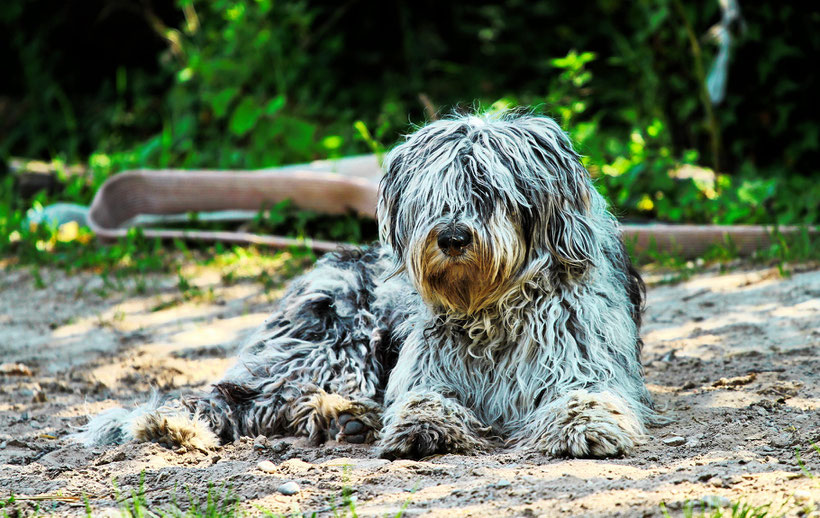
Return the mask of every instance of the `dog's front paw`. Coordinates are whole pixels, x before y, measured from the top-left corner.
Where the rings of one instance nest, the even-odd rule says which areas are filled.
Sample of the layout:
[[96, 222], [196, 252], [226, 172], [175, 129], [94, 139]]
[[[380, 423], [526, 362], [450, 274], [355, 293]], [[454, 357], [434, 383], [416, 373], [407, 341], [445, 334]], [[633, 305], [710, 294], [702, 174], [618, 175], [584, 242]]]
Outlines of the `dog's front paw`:
[[442, 453], [455, 453], [474, 454], [489, 449], [489, 442], [484, 438], [490, 431], [490, 427], [484, 427], [465, 409], [458, 404], [436, 395], [436, 397], [415, 397], [406, 399], [382, 432], [382, 437], [379, 443], [379, 455], [384, 458], [408, 458], [419, 459], [430, 455]]
[[329, 436], [340, 442], [346, 442], [352, 444], [362, 444], [372, 442], [377, 431], [366, 424], [362, 419], [356, 418], [354, 413], [342, 412], [338, 417], [331, 420], [329, 431]]
[[365, 400], [352, 400], [337, 394], [329, 394], [321, 390], [306, 401], [299, 413], [307, 416], [304, 427], [308, 435], [314, 443], [319, 444], [328, 439], [355, 444], [371, 443], [378, 439], [381, 422], [381, 406], [371, 401]]
[[133, 433], [136, 440], [146, 442], [155, 442], [170, 448], [183, 448], [190, 451], [198, 450], [204, 452], [216, 448], [219, 444], [219, 439], [204, 421], [196, 415], [192, 416], [181, 413], [175, 414], [165, 414], [158, 412], [151, 412], [136, 419], [133, 425]]
[[556, 408], [556, 414], [544, 437], [539, 440], [539, 449], [552, 456], [593, 457], [609, 457], [627, 454], [638, 444], [642, 442], [645, 436], [642, 425], [623, 399], [609, 392], [591, 393], [584, 390], [576, 390], [568, 394], [566, 404]]
[[379, 456], [387, 459], [406, 458], [418, 459], [438, 453], [447, 453], [449, 449], [446, 440], [444, 431], [434, 423], [426, 422], [417, 422], [415, 423], [401, 423], [386, 430], [379, 444]]

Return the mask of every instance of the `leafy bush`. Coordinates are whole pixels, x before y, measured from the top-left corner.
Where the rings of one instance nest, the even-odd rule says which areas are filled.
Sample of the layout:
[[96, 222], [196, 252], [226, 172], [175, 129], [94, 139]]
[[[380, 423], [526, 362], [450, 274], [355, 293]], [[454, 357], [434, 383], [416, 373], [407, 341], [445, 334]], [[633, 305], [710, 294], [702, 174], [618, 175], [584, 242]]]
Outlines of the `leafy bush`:
[[[89, 175], [63, 178], [67, 185], [55, 198], [20, 199], [11, 180], [4, 181], [0, 217], [1, 248], [9, 249], [7, 236], [29, 232], [21, 227], [24, 213], [33, 202], [46, 203], [55, 199], [88, 203], [99, 184], [113, 172], [132, 167], [257, 168], [383, 150], [412, 126], [460, 104], [494, 109], [529, 104], [559, 119], [572, 135], [599, 187], [623, 219], [682, 222], [817, 224], [820, 187], [813, 179], [818, 163], [818, 125], [810, 115], [820, 72], [809, 64], [820, 45], [820, 34], [813, 29], [820, 7], [774, 6], [741, 2], [742, 20], [730, 29], [734, 35], [725, 100], [713, 107], [704, 96], [703, 77], [716, 52], [708, 31], [721, 17], [717, 0], [685, 3], [680, 0], [597, 0], [581, 9], [570, 3], [525, 1], [374, 4], [354, 1], [334, 5], [312, 0], [277, 2], [270, 0], [177, 0], [176, 4], [86, 2], [72, 11], [56, 0], [15, 0], [0, 7], [0, 29], [10, 37], [0, 44], [0, 55], [8, 57], [10, 80], [0, 87], [0, 156], [19, 154], [55, 159], [58, 167], [77, 161], [88, 164]], [[351, 238], [363, 235], [352, 223], [331, 224], [327, 235]]]

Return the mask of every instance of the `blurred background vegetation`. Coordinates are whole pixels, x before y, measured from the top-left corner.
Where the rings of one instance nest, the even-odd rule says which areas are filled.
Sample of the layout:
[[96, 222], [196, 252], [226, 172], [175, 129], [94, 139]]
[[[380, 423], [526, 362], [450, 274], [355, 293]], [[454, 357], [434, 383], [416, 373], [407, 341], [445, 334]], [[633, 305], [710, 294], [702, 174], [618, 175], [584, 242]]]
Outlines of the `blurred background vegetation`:
[[[0, 250], [11, 251], [8, 235], [23, 231], [26, 209], [55, 200], [88, 203], [102, 180], [122, 169], [140, 167], [259, 168], [387, 149], [415, 125], [458, 107], [500, 108], [527, 104], [557, 118], [573, 137], [599, 187], [622, 219], [682, 222], [818, 224], [818, 126], [814, 106], [820, 85], [816, 60], [820, 46], [820, 5], [739, 1], [740, 15], [724, 27], [730, 35], [725, 96], [714, 104], [704, 86], [718, 56], [721, 7], [718, 0], [599, 0], [582, 3], [528, 0], [494, 2], [345, 0], [340, 2], [251, 0], [7, 0], [0, 9], [0, 54], [3, 70], [0, 85], [0, 159], [7, 164], [12, 156], [53, 160], [62, 182], [34, 196], [18, 191], [14, 173], [5, 170], [0, 205]], [[76, 163], [86, 174], [68, 174]]]

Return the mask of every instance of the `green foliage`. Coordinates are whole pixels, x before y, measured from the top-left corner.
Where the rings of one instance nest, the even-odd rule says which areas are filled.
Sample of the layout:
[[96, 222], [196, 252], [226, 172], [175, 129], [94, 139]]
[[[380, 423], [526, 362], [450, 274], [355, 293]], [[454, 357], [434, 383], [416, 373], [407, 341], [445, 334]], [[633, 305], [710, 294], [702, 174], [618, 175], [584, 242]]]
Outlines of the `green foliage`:
[[[59, 40], [68, 25], [86, 23], [96, 39], [116, 23], [90, 5], [40, 22], [49, 0], [16, 0], [0, 9], [0, 28], [11, 35], [7, 47], [0, 46], [12, 59], [9, 86], [1, 87], [0, 112], [9, 122], [0, 124], [0, 158], [15, 153], [51, 158], [65, 186], [55, 195], [21, 199], [10, 175], [0, 180], [0, 254], [27, 264], [71, 263], [105, 268], [137, 252], [124, 243], [98, 250], [96, 258], [56, 239], [54, 229], [23, 229], [26, 210], [58, 200], [88, 204], [99, 185], [114, 172], [135, 167], [258, 168], [366, 152], [380, 154], [415, 124], [463, 103], [495, 110], [527, 105], [558, 118], [574, 139], [601, 192], [611, 201], [614, 212], [625, 220], [739, 224], [760, 223], [816, 225], [820, 220], [820, 185], [813, 178], [818, 164], [818, 125], [809, 115], [819, 71], [806, 65], [820, 45], [820, 34], [810, 26], [819, 13], [790, 6], [742, 5], [743, 23], [734, 28], [727, 97], [716, 107], [703, 98], [702, 77], [716, 50], [707, 34], [720, 15], [717, 1], [686, 3], [675, 0], [597, 0], [582, 11], [570, 3], [509, 0], [502, 5], [442, 3], [434, 15], [422, 4], [397, 4], [373, 9], [368, 3], [274, 2], [270, 0], [183, 0], [127, 11], [142, 50], [141, 61], [115, 55], [94, 69], [73, 40]], [[329, 218], [282, 207], [253, 221], [254, 231], [359, 242], [376, 237], [371, 224], [350, 217]], [[66, 163], [87, 163], [87, 175], [67, 175]]]
[[[145, 495], [145, 471], [140, 473], [139, 482], [128, 497], [123, 498], [114, 480], [114, 491], [119, 505], [120, 515], [124, 518], [158, 517], [167, 518], [229, 518], [247, 516], [241, 509], [239, 498], [233, 494], [232, 489], [223, 485], [217, 488], [213, 484], [209, 483], [207, 494], [204, 502], [191, 494], [190, 490], [186, 490], [187, 496], [187, 501], [181, 506], [174, 491], [170, 504], [162, 508], [150, 505]], [[86, 509], [89, 516], [93, 513], [90, 503], [86, 500]]]
[[[803, 475], [815, 482], [820, 483], [816, 476], [807, 468], [801, 456], [800, 448], [796, 446], [795, 450], [795, 454], [796, 460], [801, 471]], [[810, 445], [813, 450], [820, 456], [820, 445], [811, 442]]]
[[[175, 491], [171, 499], [171, 504], [163, 507], [151, 506], [145, 495], [145, 471], [140, 474], [139, 482], [129, 497], [121, 497], [115, 481], [114, 485], [116, 498], [119, 503], [120, 513], [123, 518], [140, 518], [146, 516], [156, 516], [164, 518], [230, 518], [260, 515], [271, 518], [317, 518], [321, 512], [308, 513], [297, 511], [287, 515], [276, 513], [255, 505], [256, 512], [250, 513], [241, 507], [239, 497], [233, 493], [232, 489], [224, 484], [217, 487], [209, 483], [207, 495], [204, 502], [191, 494], [190, 490], [186, 489], [186, 502], [180, 504]], [[334, 496], [330, 496], [330, 507], [335, 518], [354, 518], [358, 516], [351, 488], [345, 485], [342, 490], [341, 504], [337, 507]], [[410, 500], [408, 499], [399, 511], [388, 518], [402, 518]], [[86, 512], [90, 517], [93, 509], [86, 498]]]
[[142, 161], [161, 166], [233, 168], [253, 168], [308, 161], [320, 157], [361, 151], [362, 147], [354, 142], [351, 122], [320, 116], [320, 108], [309, 101], [309, 87], [323, 82], [328, 85], [334, 79], [322, 73], [321, 61], [332, 56], [316, 56], [307, 51], [321, 9], [304, 2], [273, 2], [269, 0], [209, 1], [180, 0], [178, 5], [186, 14], [187, 22], [182, 29], [168, 29], [177, 45], [173, 57], [166, 65], [175, 79], [165, 98], [165, 115], [162, 131], [142, 145]]
[[513, 107], [522, 102], [545, 108], [562, 119], [584, 158], [585, 164], [595, 179], [597, 188], [609, 199], [615, 212], [623, 218], [639, 220], [663, 220], [673, 222], [728, 224], [753, 223], [814, 224], [818, 222], [820, 187], [799, 176], [759, 176], [760, 172], [746, 165], [734, 175], [722, 174], [698, 165], [701, 156], [696, 149], [686, 150], [677, 157], [672, 144], [674, 138], [661, 118], [641, 119], [633, 109], [621, 113], [622, 124], [632, 126], [626, 139], [619, 127], [608, 129], [600, 122], [604, 117], [613, 115], [595, 109], [598, 101], [591, 96], [589, 85], [596, 81], [589, 68], [597, 56], [589, 52], [579, 54], [571, 50], [565, 57], [551, 60], [551, 65], [561, 71], [549, 86], [547, 96], [519, 99], [512, 97], [496, 102], [493, 106], [499, 108]]
[[[192, 494], [191, 490], [186, 487], [184, 501], [179, 500], [176, 486], [170, 496], [170, 503], [161, 506], [152, 504], [146, 496], [145, 471], [141, 471], [137, 485], [127, 494], [123, 494], [115, 478], [112, 482], [113, 491], [120, 516], [127, 518], [156, 517], [161, 518], [234, 518], [254, 516], [262, 516], [270, 518], [317, 518], [327, 510], [310, 512], [295, 511], [289, 514], [275, 513], [255, 504], [253, 512], [242, 507], [239, 496], [235, 494], [230, 486], [223, 483], [217, 486], [209, 482], [207, 493], [204, 500]], [[58, 511], [58, 502], [84, 503], [85, 515], [90, 518], [96, 515], [92, 499], [83, 493], [82, 498], [58, 494], [32, 498], [23, 498], [23, 501], [33, 500], [35, 504], [32, 516], [40, 516], [40, 501], [51, 504], [50, 512]], [[336, 505], [334, 495], [329, 498], [330, 510], [335, 518], [354, 518], [358, 516], [352, 490], [349, 486], [343, 486], [340, 506]], [[13, 494], [0, 502], [0, 516], [5, 518], [22, 515], [21, 511], [15, 507], [21, 503]], [[410, 501], [409, 497], [396, 514], [385, 514], [383, 518], [402, 518]], [[110, 512], [104, 514], [109, 517]]]
[[[689, 501], [684, 504], [680, 516], [687, 518], [780, 518], [786, 515], [781, 509], [772, 509], [772, 504], [765, 504], [760, 506], [756, 506], [743, 502], [737, 501], [728, 508], [714, 507], [704, 503], [693, 502]], [[662, 511], [665, 518], [672, 518], [665, 505], [661, 504]]]
[[259, 212], [249, 228], [253, 232], [264, 234], [281, 235], [290, 235], [301, 238], [337, 241], [358, 244], [367, 244], [378, 240], [378, 232], [374, 221], [370, 219], [364, 219], [351, 214], [335, 217], [331, 217], [311, 211], [298, 209], [288, 199], [265, 208]]

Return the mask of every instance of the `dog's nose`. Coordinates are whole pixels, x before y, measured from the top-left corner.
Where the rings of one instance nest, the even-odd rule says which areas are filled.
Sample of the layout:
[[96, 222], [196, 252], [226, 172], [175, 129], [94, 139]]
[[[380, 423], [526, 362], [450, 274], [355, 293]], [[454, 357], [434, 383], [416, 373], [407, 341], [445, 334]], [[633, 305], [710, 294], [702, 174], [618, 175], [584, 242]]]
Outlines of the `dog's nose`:
[[451, 256], [462, 255], [466, 247], [470, 245], [472, 241], [472, 237], [469, 231], [461, 227], [448, 227], [439, 234], [437, 241], [438, 245], [443, 252]]

